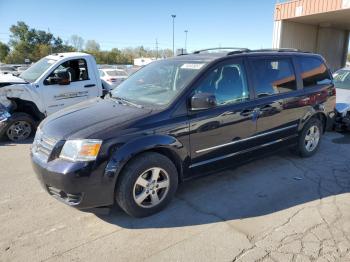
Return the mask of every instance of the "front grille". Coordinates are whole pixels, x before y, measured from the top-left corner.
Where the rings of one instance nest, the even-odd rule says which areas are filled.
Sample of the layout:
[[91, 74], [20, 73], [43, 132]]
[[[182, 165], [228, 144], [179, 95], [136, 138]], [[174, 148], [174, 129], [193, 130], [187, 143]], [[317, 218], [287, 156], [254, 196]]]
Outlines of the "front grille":
[[41, 160], [47, 163], [51, 155], [52, 151], [55, 146], [57, 142], [57, 140], [53, 138], [51, 138], [45, 135], [39, 130], [38, 130], [33, 143], [32, 149], [32, 153]]
[[82, 194], [73, 194], [67, 193], [61, 190], [54, 187], [48, 186], [47, 187], [49, 194], [70, 205], [76, 205], [80, 203], [82, 198]]

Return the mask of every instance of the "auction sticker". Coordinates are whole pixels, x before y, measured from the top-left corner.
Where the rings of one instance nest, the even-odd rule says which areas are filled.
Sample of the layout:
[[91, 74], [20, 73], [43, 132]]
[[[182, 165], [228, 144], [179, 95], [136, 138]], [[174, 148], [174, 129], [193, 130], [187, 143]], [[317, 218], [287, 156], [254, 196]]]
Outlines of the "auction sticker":
[[197, 70], [201, 69], [204, 65], [203, 63], [199, 64], [201, 63], [187, 63], [185, 64], [184, 64], [180, 67], [183, 69], [188, 69]]

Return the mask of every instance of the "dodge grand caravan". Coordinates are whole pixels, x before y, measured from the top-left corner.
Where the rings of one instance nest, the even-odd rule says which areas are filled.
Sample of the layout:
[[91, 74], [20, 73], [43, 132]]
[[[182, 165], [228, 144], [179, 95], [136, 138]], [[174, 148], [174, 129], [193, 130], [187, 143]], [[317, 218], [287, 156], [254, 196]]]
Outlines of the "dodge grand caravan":
[[154, 62], [135, 73], [105, 98], [97, 98], [75, 105], [51, 115], [39, 125], [31, 151], [32, 163], [37, 176], [48, 193], [69, 205], [82, 209], [111, 205], [116, 203], [131, 216], [140, 217], [151, 215], [165, 207], [173, 197], [180, 182], [232, 164], [236, 164], [277, 149], [294, 146], [302, 157], [310, 157], [318, 150], [322, 134], [332, 124], [336, 99], [332, 76], [321, 56], [289, 49], [261, 50], [236, 49], [217, 52], [206, 50]]

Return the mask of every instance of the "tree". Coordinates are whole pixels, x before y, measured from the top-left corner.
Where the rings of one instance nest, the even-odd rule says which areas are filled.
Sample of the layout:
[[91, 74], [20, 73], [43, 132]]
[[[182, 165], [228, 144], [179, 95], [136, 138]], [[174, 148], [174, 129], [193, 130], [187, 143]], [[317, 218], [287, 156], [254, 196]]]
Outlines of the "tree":
[[84, 39], [81, 37], [77, 35], [72, 35], [70, 38], [70, 42], [73, 47], [78, 51], [81, 51], [83, 48], [84, 43]]
[[350, 63], [350, 52], [347, 57], [347, 59]]
[[10, 51], [10, 47], [9, 49], [8, 45], [4, 44], [5, 43], [0, 42], [0, 61], [4, 61], [5, 59], [9, 53]]
[[96, 52], [100, 51], [100, 44], [94, 40], [87, 40], [85, 46], [85, 50], [89, 52]]

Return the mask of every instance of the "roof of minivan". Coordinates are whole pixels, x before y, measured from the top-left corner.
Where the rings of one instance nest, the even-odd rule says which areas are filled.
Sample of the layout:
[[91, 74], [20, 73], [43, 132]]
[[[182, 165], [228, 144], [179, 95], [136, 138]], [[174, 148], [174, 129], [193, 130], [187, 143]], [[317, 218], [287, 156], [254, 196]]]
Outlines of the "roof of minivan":
[[170, 59], [181, 61], [199, 61], [210, 62], [220, 58], [230, 57], [247, 56], [279, 56], [279, 55], [283, 56], [287, 55], [294, 56], [313, 56], [322, 57], [319, 55], [314, 53], [302, 52], [291, 51], [289, 52], [285, 51], [281, 52], [277, 51], [260, 51], [258, 50], [256, 51], [252, 50], [254, 51], [239, 52], [235, 52], [230, 54], [230, 52], [224, 52], [202, 53], [194, 54], [194, 53], [182, 55], [171, 58]]

